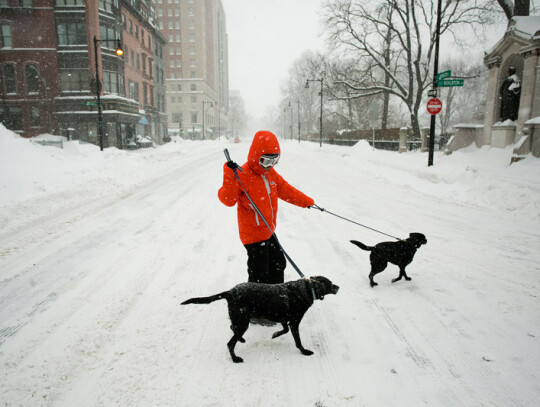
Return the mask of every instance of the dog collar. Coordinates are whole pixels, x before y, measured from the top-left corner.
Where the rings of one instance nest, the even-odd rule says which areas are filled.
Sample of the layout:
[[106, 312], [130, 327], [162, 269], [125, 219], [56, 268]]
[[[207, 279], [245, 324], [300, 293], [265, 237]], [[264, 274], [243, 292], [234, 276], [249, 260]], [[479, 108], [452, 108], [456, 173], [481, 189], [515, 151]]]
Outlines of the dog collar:
[[[312, 282], [311, 278], [306, 278], [305, 280], [307, 285], [308, 291], [310, 291], [311, 292], [313, 301], [317, 300], [318, 299], [316, 295], [315, 290], [313, 286], [313, 282]], [[323, 298], [322, 296], [321, 300]]]

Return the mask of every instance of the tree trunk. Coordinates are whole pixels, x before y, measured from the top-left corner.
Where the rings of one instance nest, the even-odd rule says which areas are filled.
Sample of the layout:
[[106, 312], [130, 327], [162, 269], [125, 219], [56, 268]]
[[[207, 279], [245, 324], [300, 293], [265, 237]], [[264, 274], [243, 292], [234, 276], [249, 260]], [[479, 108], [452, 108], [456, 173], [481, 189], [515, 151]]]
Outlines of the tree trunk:
[[530, 8], [530, 0], [517, 0], [515, 1], [514, 12], [514, 16], [529, 16]]

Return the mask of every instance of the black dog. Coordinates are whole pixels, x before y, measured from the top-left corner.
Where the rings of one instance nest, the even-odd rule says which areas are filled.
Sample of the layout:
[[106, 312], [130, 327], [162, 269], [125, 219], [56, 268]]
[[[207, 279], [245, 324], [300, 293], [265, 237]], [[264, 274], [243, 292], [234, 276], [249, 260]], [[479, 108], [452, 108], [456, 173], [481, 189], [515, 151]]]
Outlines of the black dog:
[[369, 277], [371, 287], [378, 285], [373, 279], [375, 275], [383, 271], [387, 266], [388, 262], [399, 266], [400, 272], [398, 277], [392, 280], [393, 283], [400, 280], [403, 276], [408, 282], [412, 279], [407, 276], [405, 269], [407, 265], [411, 263], [418, 248], [422, 245], [427, 243], [426, 237], [420, 233], [410, 233], [409, 238], [395, 242], [383, 242], [378, 244], [373, 247], [367, 246], [360, 242], [353, 240], [349, 241], [364, 250], [371, 251], [370, 257], [371, 269]]
[[276, 338], [288, 332], [290, 327], [297, 348], [305, 355], [313, 355], [312, 351], [305, 349], [302, 345], [299, 334], [299, 325], [304, 315], [316, 299], [322, 300], [326, 294], [336, 294], [340, 288], [324, 277], [318, 276], [279, 284], [247, 283], [240, 284], [227, 291], [209, 297], [193, 298], [186, 300], [181, 304], [207, 304], [217, 300], [223, 299], [227, 300], [230, 319], [232, 324], [231, 328], [234, 334], [227, 345], [232, 359], [235, 363], [243, 362], [243, 359], [237, 356], [234, 351], [235, 346], [238, 341], [245, 342], [242, 336], [248, 329], [251, 317], [262, 318], [281, 323], [284, 329], [274, 333], [272, 338]]

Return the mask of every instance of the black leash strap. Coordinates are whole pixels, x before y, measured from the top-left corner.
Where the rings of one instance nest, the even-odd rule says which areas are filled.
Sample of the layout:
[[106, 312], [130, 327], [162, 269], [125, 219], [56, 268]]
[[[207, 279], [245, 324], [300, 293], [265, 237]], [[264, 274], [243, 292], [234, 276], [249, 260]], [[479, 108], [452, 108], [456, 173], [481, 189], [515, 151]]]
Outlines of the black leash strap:
[[359, 223], [336, 214], [318, 206], [319, 205], [314, 204], [312, 207], [326, 213], [330, 214], [339, 218], [347, 221], [360, 226], [376, 232], [393, 238], [397, 240], [401, 240], [401, 239], [375, 229]]
[[[243, 172], [240, 166], [236, 165], [235, 167], [228, 166], [233, 170], [238, 181], [241, 187], [252, 206], [257, 213], [261, 218], [269, 230], [279, 246], [286, 258], [300, 276], [302, 278], [306, 279], [305, 275], [301, 271], [284, 249], [277, 237], [277, 236], [271, 228], [267, 221], [257, 206], [253, 201], [247, 192], [242, 183], [238, 175], [237, 170], [238, 169]], [[225, 148], [224, 153], [228, 163], [232, 163], [229, 153]], [[314, 301], [316, 298], [312, 283], [310, 285]]]

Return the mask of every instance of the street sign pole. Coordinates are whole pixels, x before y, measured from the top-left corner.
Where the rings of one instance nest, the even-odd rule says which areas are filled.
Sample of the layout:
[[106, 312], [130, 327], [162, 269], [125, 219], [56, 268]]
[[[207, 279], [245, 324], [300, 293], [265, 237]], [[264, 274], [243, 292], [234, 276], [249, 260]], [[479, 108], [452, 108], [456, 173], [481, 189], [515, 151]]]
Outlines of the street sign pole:
[[[441, 6], [442, 0], [438, 0], [437, 13], [436, 30], [435, 47], [434, 64], [433, 85], [433, 89], [437, 90], [438, 82], [438, 69], [439, 47], [440, 28], [441, 16]], [[433, 166], [434, 145], [436, 120], [436, 115], [431, 115], [430, 130], [429, 150], [428, 157], [428, 166]]]

